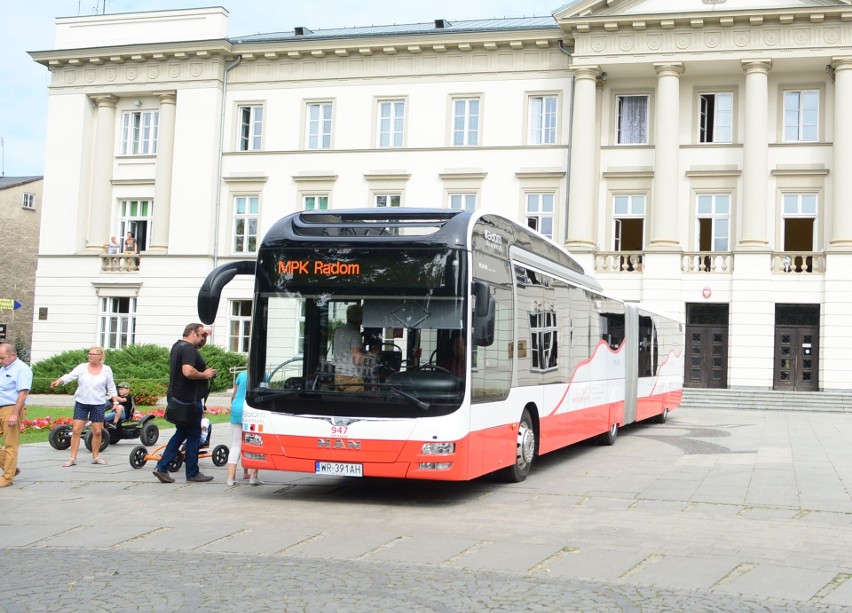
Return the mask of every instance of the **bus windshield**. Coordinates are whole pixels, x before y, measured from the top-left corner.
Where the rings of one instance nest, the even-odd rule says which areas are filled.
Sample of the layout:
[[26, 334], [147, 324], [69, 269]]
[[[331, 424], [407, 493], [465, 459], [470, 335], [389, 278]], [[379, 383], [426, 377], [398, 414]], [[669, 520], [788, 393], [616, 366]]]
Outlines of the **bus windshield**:
[[273, 246], [260, 250], [251, 344], [251, 379], [246, 399], [253, 406], [270, 411], [304, 415], [371, 417], [417, 417], [450, 413], [460, 406], [465, 392], [467, 321], [466, 251], [444, 247], [390, 248], [297, 247], [277, 248]]

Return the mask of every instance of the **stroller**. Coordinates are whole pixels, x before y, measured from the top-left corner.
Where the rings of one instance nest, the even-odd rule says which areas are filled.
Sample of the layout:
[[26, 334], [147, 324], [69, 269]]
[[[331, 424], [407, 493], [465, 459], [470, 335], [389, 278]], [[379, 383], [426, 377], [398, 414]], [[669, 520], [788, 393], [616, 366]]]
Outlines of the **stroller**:
[[[226, 465], [230, 449], [227, 445], [221, 444], [214, 447], [211, 452], [210, 441], [212, 434], [212, 425], [209, 419], [205, 417], [201, 421], [201, 439], [198, 456], [199, 459], [211, 458], [215, 466], [220, 467]], [[149, 454], [146, 446], [140, 445], [132, 450], [129, 457], [130, 466], [137, 469], [142, 468], [148, 461], [159, 462], [167, 445], [159, 446]], [[178, 472], [185, 461], [185, 442], [175, 457], [168, 465], [169, 472]]]

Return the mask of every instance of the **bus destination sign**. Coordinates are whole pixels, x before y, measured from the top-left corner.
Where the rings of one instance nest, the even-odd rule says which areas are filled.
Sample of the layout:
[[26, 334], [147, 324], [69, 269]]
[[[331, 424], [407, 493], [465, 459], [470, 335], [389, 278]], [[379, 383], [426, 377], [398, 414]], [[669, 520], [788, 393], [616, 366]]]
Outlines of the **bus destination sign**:
[[337, 275], [352, 276], [359, 276], [361, 273], [360, 264], [356, 263], [349, 263], [337, 261], [331, 262], [319, 260], [279, 260], [277, 269], [279, 274], [286, 275], [339, 276]]

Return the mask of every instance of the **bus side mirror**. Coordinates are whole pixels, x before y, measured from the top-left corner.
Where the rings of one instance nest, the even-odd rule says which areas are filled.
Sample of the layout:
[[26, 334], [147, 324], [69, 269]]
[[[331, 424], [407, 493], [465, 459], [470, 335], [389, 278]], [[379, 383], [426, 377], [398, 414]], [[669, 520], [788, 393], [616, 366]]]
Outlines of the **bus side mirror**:
[[255, 275], [256, 261], [239, 261], [222, 264], [210, 272], [200, 288], [197, 301], [197, 305], [200, 321], [205, 324], [210, 324], [214, 322], [220, 299], [222, 289], [238, 274]]
[[473, 329], [473, 340], [476, 346], [489, 346], [493, 344], [494, 340], [494, 335], [496, 315], [496, 302], [490, 293], [490, 286], [485, 282], [475, 280], [472, 291], [474, 306]]
[[490, 285], [486, 282], [477, 280], [473, 282], [472, 291], [472, 295], [474, 299], [474, 313], [478, 315], [487, 312], [488, 308], [488, 302], [491, 297], [490, 292]]

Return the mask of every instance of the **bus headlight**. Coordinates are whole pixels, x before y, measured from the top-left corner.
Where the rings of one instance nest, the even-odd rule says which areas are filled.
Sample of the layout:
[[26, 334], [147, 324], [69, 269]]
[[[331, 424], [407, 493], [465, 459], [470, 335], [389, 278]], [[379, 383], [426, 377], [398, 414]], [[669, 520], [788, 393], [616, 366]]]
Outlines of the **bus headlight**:
[[447, 442], [439, 442], [437, 443], [424, 443], [422, 447], [422, 454], [427, 455], [446, 455], [455, 453], [455, 443]]
[[243, 442], [247, 444], [261, 446], [263, 441], [261, 435], [255, 433], [249, 432], [244, 432]]
[[246, 459], [265, 461], [266, 459], [266, 455], [257, 453], [244, 452], [243, 455]]

